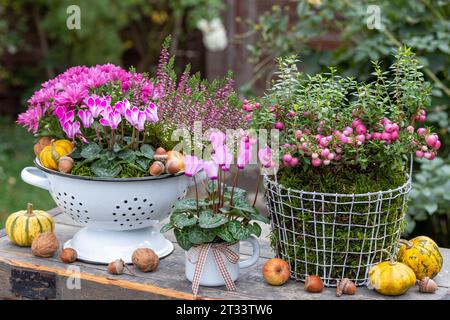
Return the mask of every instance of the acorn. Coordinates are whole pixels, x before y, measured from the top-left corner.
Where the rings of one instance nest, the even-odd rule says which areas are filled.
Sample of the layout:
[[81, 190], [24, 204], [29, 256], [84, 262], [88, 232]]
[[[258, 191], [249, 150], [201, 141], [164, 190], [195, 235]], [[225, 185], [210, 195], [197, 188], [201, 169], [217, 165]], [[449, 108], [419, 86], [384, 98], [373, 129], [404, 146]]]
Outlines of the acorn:
[[163, 162], [167, 161], [168, 157], [168, 155], [166, 154], [160, 154], [162, 155], [155, 154], [153, 157], [154, 160]]
[[436, 282], [428, 277], [425, 277], [419, 281], [419, 291], [423, 293], [434, 293], [438, 288]]
[[148, 248], [139, 248], [134, 251], [132, 257], [132, 261], [133, 265], [137, 267], [139, 269], [144, 272], [148, 272], [155, 271], [157, 268], [159, 264], [159, 258], [153, 250]]
[[71, 157], [67, 156], [63, 156], [58, 159], [58, 170], [63, 173], [70, 173], [73, 167], [74, 161]]
[[174, 174], [178, 173], [181, 169], [181, 164], [179, 160], [177, 159], [170, 159], [166, 164], [165, 168], [166, 172], [170, 174]]
[[338, 280], [336, 288], [336, 296], [339, 297], [343, 295], [341, 294], [346, 294], [351, 295], [355, 294], [355, 293], [357, 289], [355, 283], [351, 281], [351, 280], [347, 278], [343, 278], [342, 280]]
[[156, 161], [150, 166], [149, 171], [150, 175], [154, 176], [158, 176], [165, 172], [165, 168], [164, 164], [160, 161]]
[[71, 263], [76, 261], [77, 259], [77, 251], [71, 248], [66, 248], [62, 250], [60, 254], [60, 260], [65, 263]]
[[155, 152], [155, 155], [166, 155], [167, 153], [167, 152], [164, 148], [160, 147], [158, 147]]
[[44, 147], [51, 144], [52, 138], [47, 136], [43, 137], [41, 137], [36, 144], [35, 144], [33, 149], [36, 156], [39, 156], [40, 153]]
[[122, 259], [118, 259], [114, 261], [109, 263], [107, 268], [108, 272], [115, 275], [119, 275], [123, 274], [125, 267], [125, 263]]
[[324, 285], [320, 277], [316, 275], [309, 275], [305, 282], [305, 290], [312, 293], [319, 293], [323, 290], [324, 286]]

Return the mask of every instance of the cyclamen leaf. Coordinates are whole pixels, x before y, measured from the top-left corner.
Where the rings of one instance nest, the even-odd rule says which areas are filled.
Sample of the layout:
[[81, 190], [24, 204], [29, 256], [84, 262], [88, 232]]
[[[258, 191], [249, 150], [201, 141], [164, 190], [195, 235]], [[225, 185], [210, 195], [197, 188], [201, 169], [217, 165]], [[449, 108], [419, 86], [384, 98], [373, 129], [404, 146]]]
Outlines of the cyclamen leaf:
[[141, 168], [144, 170], [148, 170], [149, 166], [151, 160], [147, 158], [143, 157], [140, 157], [136, 159], [136, 164]]
[[82, 148], [81, 155], [84, 158], [89, 159], [93, 159], [99, 157], [102, 149], [98, 144], [94, 143], [91, 143]]
[[262, 230], [258, 223], [253, 223], [248, 225], [248, 228], [250, 232], [251, 233], [258, 237], [261, 235]]
[[163, 233], [164, 233], [174, 228], [174, 226], [170, 223], [165, 224], [161, 229], [160, 232]]
[[91, 169], [94, 174], [99, 177], [116, 177], [121, 172], [122, 168], [120, 164], [109, 161], [106, 159], [102, 159], [95, 162], [91, 165]]
[[249, 229], [241, 224], [241, 222], [234, 220], [236, 221], [230, 221], [228, 224], [228, 230], [231, 234], [236, 240], [244, 240], [250, 237], [251, 233]]
[[216, 236], [214, 231], [206, 229], [206, 230], [197, 227], [190, 230], [189, 231], [189, 235], [188, 237], [189, 241], [195, 244], [200, 244], [212, 242]]
[[197, 218], [193, 216], [194, 217], [188, 217], [187, 215], [183, 214], [176, 214], [173, 219], [173, 223], [176, 227], [181, 228], [182, 228], [195, 225], [197, 222]]
[[199, 225], [201, 228], [212, 229], [210, 228], [215, 228], [224, 224], [229, 220], [223, 215], [221, 214], [215, 214], [210, 210], [206, 209], [208, 210], [203, 210], [200, 214], [199, 221]]
[[227, 242], [234, 242], [235, 240], [232, 235], [228, 230], [226, 225], [223, 227], [222, 227], [215, 229], [215, 234], [223, 240]]
[[174, 232], [178, 245], [183, 249], [187, 251], [191, 248], [193, 244], [189, 241], [189, 236], [187, 232], [176, 229], [175, 228]]
[[264, 216], [257, 212], [253, 212], [255, 213], [251, 213], [250, 216], [251, 219], [254, 220], [260, 221], [264, 223], [268, 223], [270, 222], [269, 219], [265, 216]]
[[118, 154], [119, 158], [120, 158], [128, 162], [134, 162], [136, 158], [136, 155], [132, 150], [128, 149], [122, 149]]
[[153, 159], [154, 153], [154, 151], [150, 145], [145, 144], [141, 146], [140, 151], [144, 157], [151, 159]]

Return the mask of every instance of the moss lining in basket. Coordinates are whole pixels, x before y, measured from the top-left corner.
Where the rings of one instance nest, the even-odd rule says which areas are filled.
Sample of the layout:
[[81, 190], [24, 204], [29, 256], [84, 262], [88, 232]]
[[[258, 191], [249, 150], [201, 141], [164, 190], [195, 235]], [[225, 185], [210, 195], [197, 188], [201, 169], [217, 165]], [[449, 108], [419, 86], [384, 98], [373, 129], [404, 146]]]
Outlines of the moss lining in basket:
[[406, 198], [410, 188], [410, 183], [404, 169], [376, 168], [363, 171], [356, 171], [351, 168], [337, 171], [337, 168], [330, 167], [326, 169], [303, 171], [297, 168], [283, 168], [277, 175], [278, 184], [273, 180], [266, 180], [266, 195], [272, 222], [272, 231], [270, 235], [271, 245], [279, 256], [291, 264], [291, 276], [297, 280], [304, 280], [310, 274], [320, 275], [326, 286], [334, 286], [337, 279], [347, 277], [355, 281], [357, 285], [365, 285], [369, 266], [384, 259], [383, 249], [395, 253], [396, 244], [404, 227], [404, 215], [406, 211]]

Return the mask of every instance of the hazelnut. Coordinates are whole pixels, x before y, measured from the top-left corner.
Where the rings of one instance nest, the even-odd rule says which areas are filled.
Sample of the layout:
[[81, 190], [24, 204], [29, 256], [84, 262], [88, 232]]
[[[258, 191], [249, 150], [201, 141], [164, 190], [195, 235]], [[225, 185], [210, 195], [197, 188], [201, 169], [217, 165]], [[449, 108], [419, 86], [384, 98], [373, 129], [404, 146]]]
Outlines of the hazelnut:
[[70, 248], [65, 248], [67, 249], [63, 249], [60, 254], [60, 260], [65, 263], [71, 263], [76, 261], [77, 259], [77, 253], [74, 249]]
[[125, 266], [125, 264], [123, 260], [122, 259], [118, 259], [114, 261], [109, 263], [107, 268], [108, 272], [112, 274], [117, 275], [123, 274]]
[[67, 156], [62, 156], [62, 157], [58, 159], [58, 170], [63, 173], [70, 173], [72, 169], [74, 161], [71, 157]]
[[134, 266], [135, 266], [139, 269], [144, 272], [148, 272], [156, 270], [158, 266], [159, 262], [159, 258], [153, 250], [148, 248], [139, 248], [133, 252], [132, 258], [132, 262]]
[[305, 282], [305, 290], [312, 293], [319, 293], [323, 290], [324, 286], [324, 285], [320, 277], [316, 275], [309, 275]]
[[164, 172], [165, 168], [164, 164], [163, 163], [159, 161], [156, 161], [150, 166], [149, 171], [150, 175], [154, 176], [158, 176]]
[[166, 164], [166, 172], [170, 174], [175, 174], [179, 172], [181, 168], [181, 166], [180, 161], [179, 161], [176, 159], [170, 159]]
[[33, 255], [40, 257], [52, 257], [59, 248], [59, 242], [56, 236], [53, 232], [47, 232], [39, 234], [33, 241], [31, 247]]

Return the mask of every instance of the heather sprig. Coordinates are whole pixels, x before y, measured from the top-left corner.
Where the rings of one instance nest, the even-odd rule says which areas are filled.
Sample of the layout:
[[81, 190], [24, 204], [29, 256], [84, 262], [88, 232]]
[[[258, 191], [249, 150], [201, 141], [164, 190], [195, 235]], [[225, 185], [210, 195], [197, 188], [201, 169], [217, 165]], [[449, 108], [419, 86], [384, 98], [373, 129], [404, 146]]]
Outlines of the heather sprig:
[[174, 69], [174, 58], [169, 55], [170, 38], [167, 38], [160, 56], [158, 69], [156, 75], [156, 83], [159, 90], [159, 113], [161, 122], [171, 128], [184, 128], [192, 131], [194, 123], [200, 121], [205, 131], [211, 128], [222, 130], [231, 129], [244, 128], [248, 122], [245, 119], [245, 115], [241, 108], [241, 104], [234, 89], [234, 84], [231, 73], [224, 78], [215, 80], [211, 82], [202, 79], [198, 73], [190, 75], [190, 66], [187, 66], [183, 73], [178, 78]]

